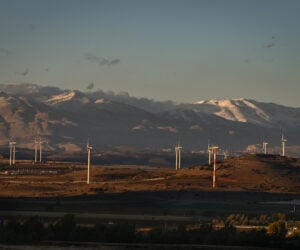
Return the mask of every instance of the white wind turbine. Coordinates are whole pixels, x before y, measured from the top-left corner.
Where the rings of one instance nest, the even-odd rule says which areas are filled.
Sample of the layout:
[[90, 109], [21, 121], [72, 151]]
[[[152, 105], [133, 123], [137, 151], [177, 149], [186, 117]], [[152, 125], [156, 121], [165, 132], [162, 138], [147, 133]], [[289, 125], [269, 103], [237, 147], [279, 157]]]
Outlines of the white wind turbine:
[[38, 161], [38, 150], [39, 152], [39, 162], [42, 162], [42, 157], [43, 149], [42, 147], [43, 143], [47, 143], [47, 141], [45, 141], [39, 137], [37, 139], [36, 137], [34, 141], [35, 147], [34, 145], [35, 149], [34, 162], [37, 163]]
[[210, 142], [208, 139], [208, 146], [207, 150], [208, 154], [208, 164], [210, 167], [211, 163], [211, 154], [213, 153], [212, 148], [211, 144], [210, 146]]
[[223, 152], [224, 160], [228, 159], [228, 151], [227, 150], [223, 150]]
[[42, 162], [42, 144], [46, 141], [44, 141], [41, 139], [39, 139], [39, 152], [40, 150], [39, 154], [40, 153], [39, 157], [39, 161]]
[[175, 153], [176, 157], [175, 164], [176, 170], [180, 169], [181, 167], [181, 151], [182, 147], [178, 144], [175, 148]]
[[282, 150], [281, 155], [283, 157], [285, 157], [285, 145], [287, 141], [287, 140], [284, 136], [282, 132], [281, 142], [282, 146]]
[[15, 152], [16, 152], [15, 150], [16, 142], [11, 141], [9, 142], [10, 154], [10, 166], [15, 165]]
[[268, 142], [265, 141], [265, 139], [263, 139], [262, 148], [263, 153], [266, 155], [267, 153], [267, 148]]
[[87, 147], [88, 158], [87, 162], [88, 160], [87, 173], [87, 184], [91, 183], [90, 182], [90, 159], [92, 147], [88, 144], [90, 143], [88, 142], [86, 147]]
[[34, 163], [37, 163], [37, 156], [38, 144], [38, 140], [36, 137], [34, 140], [34, 147], [35, 151], [34, 158]]

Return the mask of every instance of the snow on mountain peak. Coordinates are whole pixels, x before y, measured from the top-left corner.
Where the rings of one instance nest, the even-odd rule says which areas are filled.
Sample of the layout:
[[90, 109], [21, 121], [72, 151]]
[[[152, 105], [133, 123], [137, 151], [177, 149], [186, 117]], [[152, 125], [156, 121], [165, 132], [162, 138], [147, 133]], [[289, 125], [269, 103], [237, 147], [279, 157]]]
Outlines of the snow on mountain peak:
[[62, 104], [66, 104], [70, 107], [73, 106], [77, 108], [79, 104], [80, 105], [84, 105], [90, 103], [91, 101], [86, 95], [78, 91], [77, 91], [70, 90], [66, 91], [56, 95], [54, 95], [44, 102], [47, 104], [53, 105]]
[[252, 101], [244, 98], [239, 98], [237, 99], [225, 99], [221, 100], [213, 99], [204, 101], [202, 100], [195, 103], [201, 110], [205, 112], [205, 110], [227, 120], [242, 122], [244, 123], [247, 122], [258, 124], [269, 122], [270, 118], [268, 114], [267, 114]]
[[64, 93], [52, 96], [51, 98], [46, 101], [46, 103], [55, 104], [57, 104], [63, 102], [68, 101], [74, 98], [76, 94], [75, 91], [67, 91], [69, 92], [64, 92]]
[[102, 104], [109, 103], [111, 102], [105, 99], [101, 98], [102, 99], [97, 99], [97, 100], [93, 102], [96, 104]]

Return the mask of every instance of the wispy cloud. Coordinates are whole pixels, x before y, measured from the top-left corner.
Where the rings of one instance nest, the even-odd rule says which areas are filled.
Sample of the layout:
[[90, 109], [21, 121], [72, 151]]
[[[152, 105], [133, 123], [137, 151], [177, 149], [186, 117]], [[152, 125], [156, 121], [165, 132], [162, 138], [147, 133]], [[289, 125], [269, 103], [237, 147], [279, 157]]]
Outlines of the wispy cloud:
[[33, 24], [29, 24], [28, 27], [30, 31], [34, 31], [36, 28], [37, 27]]
[[120, 59], [114, 59], [110, 61], [110, 65], [114, 65], [120, 63]]
[[93, 84], [95, 83], [91, 83], [87, 85], [89, 86], [86, 87], [86, 89], [91, 90], [93, 89], [95, 85]]
[[271, 37], [271, 41], [270, 41], [262, 47], [266, 48], [271, 48], [275, 46], [276, 38], [277, 37], [273, 36]]
[[99, 56], [88, 53], [86, 54], [85, 55], [86, 60], [93, 63], [96, 63], [100, 66], [112, 66], [116, 65], [120, 63], [120, 59], [116, 58], [117, 59], [112, 59], [112, 60]]
[[6, 48], [0, 48], [0, 54], [4, 54], [5, 56], [9, 56], [13, 54], [13, 51], [5, 49]]
[[267, 44], [266, 43], [265, 48], [271, 48], [275, 46], [275, 43], [273, 42], [271, 42]]
[[25, 71], [20, 73], [22, 76], [25, 76], [29, 74], [30, 70], [27, 68]]

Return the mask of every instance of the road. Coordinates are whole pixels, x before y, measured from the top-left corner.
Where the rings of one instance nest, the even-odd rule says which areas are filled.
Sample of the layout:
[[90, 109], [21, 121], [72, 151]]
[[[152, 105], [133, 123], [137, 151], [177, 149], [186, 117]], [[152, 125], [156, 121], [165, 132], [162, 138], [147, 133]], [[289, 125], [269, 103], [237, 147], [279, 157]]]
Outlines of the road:
[[[125, 220], [151, 221], [186, 222], [193, 222], [195, 223], [201, 220], [200, 216], [183, 216], [161, 215], [139, 214], [120, 214], [98, 213], [90, 213], [78, 212], [76, 213], [72, 213], [76, 218], [81, 219], [92, 219], [115, 220]], [[0, 217], [14, 217], [18, 216], [25, 217], [35, 217], [33, 216], [52, 218], [60, 218], [67, 214], [71, 214], [70, 213], [58, 211], [0, 211]]]

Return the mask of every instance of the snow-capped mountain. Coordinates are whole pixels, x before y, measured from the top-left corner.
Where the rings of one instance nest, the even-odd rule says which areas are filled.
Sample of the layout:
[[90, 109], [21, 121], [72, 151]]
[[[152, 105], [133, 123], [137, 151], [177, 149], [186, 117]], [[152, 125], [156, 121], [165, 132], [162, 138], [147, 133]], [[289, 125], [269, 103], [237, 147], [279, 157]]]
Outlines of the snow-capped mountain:
[[270, 145], [280, 146], [281, 129], [283, 129], [289, 145], [299, 145], [300, 137], [300, 108], [293, 108], [271, 103], [264, 103], [248, 99], [220, 100], [213, 100], [199, 101], [193, 104], [176, 104], [172, 102], [157, 102], [151, 99], [131, 97], [127, 94], [116, 94], [99, 90], [92, 92], [83, 92], [76, 90], [64, 90], [54, 87], [45, 87], [33, 84], [9, 83], [11, 84], [0, 84], [0, 144], [6, 145], [10, 139], [17, 142], [19, 146], [32, 148], [34, 138], [39, 135], [47, 139], [49, 148], [63, 148], [67, 150], [80, 150], [85, 144], [88, 137], [96, 148], [111, 147], [124, 145], [145, 148], [159, 149], [172, 147], [180, 140], [185, 149], [195, 149], [206, 148], [208, 139], [222, 147], [238, 150], [244, 149], [251, 145], [256, 145], [261, 142], [263, 137], [267, 139]]
[[253, 123], [262, 124], [270, 121], [270, 117], [261, 109], [257, 106], [250, 100], [245, 99], [241, 98], [242, 99], [226, 100], [216, 100], [200, 101], [196, 102], [198, 112], [212, 113], [227, 120], [235, 121], [240, 122], [249, 122]]
[[181, 105], [181, 113], [185, 110], [189, 111], [191, 110], [195, 112], [195, 116], [199, 115], [201, 116], [204, 114], [213, 115], [217, 116], [226, 120], [244, 123], [248, 123], [255, 124], [268, 127], [275, 127], [279, 128], [290, 127], [296, 127], [300, 126], [300, 121], [299, 117], [300, 113], [300, 108], [293, 108], [275, 104], [273, 103], [264, 103], [255, 101], [250, 99], [240, 98], [241, 99], [225, 100], [213, 100], [199, 101], [194, 104], [186, 105]]

